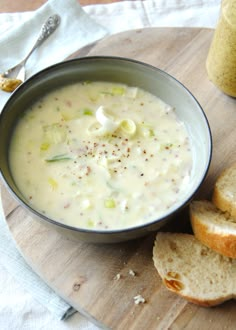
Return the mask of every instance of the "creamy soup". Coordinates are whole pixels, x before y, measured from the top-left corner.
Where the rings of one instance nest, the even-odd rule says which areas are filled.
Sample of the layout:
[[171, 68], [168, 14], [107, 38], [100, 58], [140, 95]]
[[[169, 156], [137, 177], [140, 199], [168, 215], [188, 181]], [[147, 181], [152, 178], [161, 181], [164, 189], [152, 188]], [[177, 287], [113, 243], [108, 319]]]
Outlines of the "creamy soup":
[[155, 96], [139, 88], [106, 82], [85, 82], [63, 87], [50, 93], [38, 101], [25, 112], [15, 128], [10, 147], [10, 165], [16, 184], [34, 209], [62, 223], [82, 228], [105, 229], [118, 229], [143, 224], [162, 216], [176, 204], [188, 185], [192, 167], [192, 156], [190, 143], [186, 127], [177, 117], [174, 109]]

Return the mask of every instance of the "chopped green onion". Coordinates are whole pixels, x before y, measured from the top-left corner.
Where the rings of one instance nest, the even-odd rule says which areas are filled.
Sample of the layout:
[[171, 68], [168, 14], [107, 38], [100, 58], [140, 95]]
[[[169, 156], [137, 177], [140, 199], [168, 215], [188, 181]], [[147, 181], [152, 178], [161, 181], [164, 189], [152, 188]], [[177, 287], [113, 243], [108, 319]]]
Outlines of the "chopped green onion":
[[113, 96], [113, 93], [108, 91], [101, 91], [100, 94], [108, 95]]
[[114, 200], [112, 199], [107, 199], [106, 201], [105, 199], [104, 206], [107, 208], [115, 208], [116, 206], [116, 204]]
[[155, 136], [155, 133], [153, 129], [149, 129], [149, 135], [150, 137]]
[[123, 87], [113, 87], [112, 90], [112, 94], [115, 95], [124, 95], [125, 93], [125, 88]]
[[58, 184], [57, 181], [50, 177], [49, 179], [48, 177], [48, 182], [52, 189], [52, 190], [56, 190], [58, 188]]
[[83, 111], [83, 115], [93, 116], [91, 115], [93, 115], [93, 111], [92, 110], [88, 108], [84, 108]]
[[151, 124], [145, 123], [141, 123], [140, 126], [142, 134], [145, 137], [151, 137], [155, 136], [155, 132]]
[[50, 145], [50, 143], [44, 142], [46, 143], [42, 143], [40, 147], [41, 152], [42, 151], [45, 151], [49, 149]]
[[25, 114], [25, 120], [28, 121], [32, 120], [33, 119], [36, 117], [35, 114], [27, 111]]
[[87, 226], [90, 228], [93, 228], [95, 225], [93, 220], [89, 219], [87, 222]]
[[61, 116], [64, 121], [68, 121], [72, 119], [72, 117], [67, 113], [63, 112], [62, 111]]
[[55, 124], [45, 126], [43, 127], [44, 137], [44, 141], [48, 143], [56, 144], [65, 141], [66, 137], [66, 132], [65, 127], [58, 123], [53, 123]]
[[45, 159], [46, 162], [56, 162], [60, 161], [71, 160], [72, 158], [66, 154], [62, 154], [60, 155], [56, 155], [50, 158]]
[[136, 125], [133, 120], [129, 119], [125, 119], [120, 122], [120, 126], [119, 126], [121, 130], [125, 133], [129, 135], [134, 135], [136, 131]]
[[124, 87], [113, 87], [111, 91], [102, 91], [100, 92], [101, 94], [113, 96], [118, 95], [124, 95], [126, 90], [125, 89]]
[[151, 137], [155, 136], [154, 130], [150, 128], [143, 128], [142, 131], [142, 135], [145, 137]]
[[87, 80], [82, 82], [83, 85], [87, 85], [92, 84], [92, 81]]

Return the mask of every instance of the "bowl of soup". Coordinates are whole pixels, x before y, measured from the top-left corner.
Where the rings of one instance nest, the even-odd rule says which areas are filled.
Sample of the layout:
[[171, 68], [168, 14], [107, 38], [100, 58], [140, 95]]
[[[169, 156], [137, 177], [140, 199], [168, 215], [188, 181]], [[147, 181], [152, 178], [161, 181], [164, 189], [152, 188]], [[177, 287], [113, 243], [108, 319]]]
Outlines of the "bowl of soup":
[[165, 72], [147, 64], [125, 58], [98, 56], [75, 59], [60, 63], [41, 71], [22, 84], [12, 95], [4, 107], [0, 119], [1, 139], [0, 143], [1, 165], [1, 176], [13, 196], [31, 213], [32, 217], [68, 235], [90, 242], [112, 243], [136, 238], [157, 230], [171, 220], [175, 221], [177, 212], [188, 204], [202, 183], [206, 175], [211, 161], [212, 143], [210, 127], [203, 110], [192, 94], [177, 80]]

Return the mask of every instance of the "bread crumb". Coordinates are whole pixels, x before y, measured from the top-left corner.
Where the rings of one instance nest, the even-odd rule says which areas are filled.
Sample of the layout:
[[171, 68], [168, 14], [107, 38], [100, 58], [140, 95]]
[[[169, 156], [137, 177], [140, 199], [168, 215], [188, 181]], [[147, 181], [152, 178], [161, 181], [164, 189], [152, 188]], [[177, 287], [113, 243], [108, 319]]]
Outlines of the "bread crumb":
[[141, 303], [142, 303], [142, 304], [146, 302], [144, 298], [140, 295], [136, 295], [138, 296], [133, 297], [135, 305], [136, 304], [137, 305]]
[[120, 280], [121, 278], [121, 273], [120, 275], [119, 273], [115, 275], [114, 280]]
[[129, 271], [129, 275], [134, 276], [136, 276], [136, 274], [131, 268]]

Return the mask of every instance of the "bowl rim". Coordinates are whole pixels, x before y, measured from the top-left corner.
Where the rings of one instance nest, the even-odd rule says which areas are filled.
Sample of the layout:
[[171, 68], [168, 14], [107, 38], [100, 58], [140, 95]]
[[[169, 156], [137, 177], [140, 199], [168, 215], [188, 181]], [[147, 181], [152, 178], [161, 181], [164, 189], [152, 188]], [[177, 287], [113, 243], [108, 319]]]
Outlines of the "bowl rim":
[[0, 114], [0, 126], [4, 114], [7, 110], [8, 106], [21, 91], [21, 89], [25, 89], [32, 81], [37, 80], [40, 76], [57, 68], [75, 62], [98, 60], [112, 60], [128, 62], [144, 67], [146, 67], [158, 72], [167, 77], [182, 88], [194, 101], [200, 111], [207, 128], [208, 138], [208, 145], [209, 149], [208, 156], [206, 159], [206, 165], [201, 177], [195, 188], [188, 197], [182, 203], [160, 217], [156, 219], [140, 224], [122, 228], [112, 229], [93, 229], [76, 227], [74, 226], [65, 224], [50, 218], [35, 209], [29, 204], [24, 201], [12, 188], [2, 171], [0, 168], [0, 172], [1, 176], [5, 184], [10, 192], [20, 204], [33, 214], [42, 220], [67, 230], [86, 234], [109, 235], [114, 235], [132, 232], [132, 231], [145, 229], [158, 223], [163, 221], [184, 208], [189, 204], [200, 187], [207, 175], [211, 163], [213, 150], [213, 142], [211, 128], [207, 117], [202, 107], [199, 102], [189, 89], [179, 80], [167, 72], [153, 65], [134, 59], [125, 57], [101, 55], [102, 56], [87, 56], [70, 59], [51, 65], [39, 71], [30, 77], [15, 90], [5, 104]]

